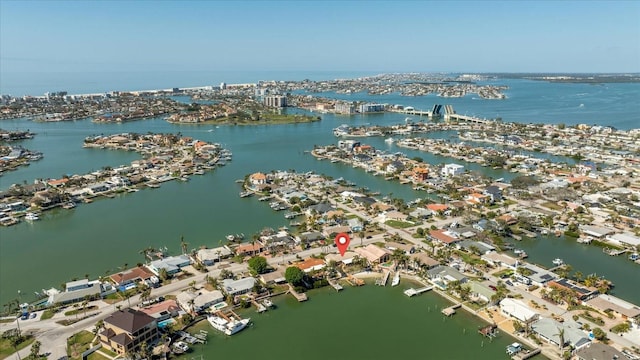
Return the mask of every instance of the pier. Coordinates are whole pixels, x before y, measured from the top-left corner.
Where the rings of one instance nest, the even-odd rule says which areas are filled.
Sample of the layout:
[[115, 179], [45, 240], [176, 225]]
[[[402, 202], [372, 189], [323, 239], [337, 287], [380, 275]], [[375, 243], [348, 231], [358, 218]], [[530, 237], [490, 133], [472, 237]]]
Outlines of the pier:
[[482, 327], [479, 327], [478, 332], [481, 335], [485, 337], [492, 338], [496, 337], [498, 332], [497, 327], [498, 329], [498, 326], [494, 324], [490, 324]]
[[535, 348], [537, 349], [529, 350], [524, 350], [519, 352], [513, 356], [512, 355], [512, 359], [517, 360], [525, 360], [531, 358], [540, 353], [541, 353], [541, 349], [539, 348]]
[[263, 304], [259, 303], [255, 300], [251, 300], [251, 303], [257, 308], [257, 312], [260, 313], [267, 311], [267, 309]]
[[307, 301], [308, 299], [307, 295], [304, 293], [300, 293], [296, 292], [294, 288], [289, 283], [289, 291], [297, 300], [299, 302]]
[[433, 289], [433, 286], [429, 286], [427, 287], [420, 288], [418, 289], [410, 288], [404, 291], [404, 294], [409, 297], [411, 297], [429, 291]]
[[456, 313], [455, 309], [459, 308], [463, 305], [461, 304], [457, 304], [446, 308], [441, 311], [445, 316], [451, 316]]
[[343, 288], [343, 287], [335, 281], [329, 280], [329, 283], [331, 287], [332, 287], [338, 292], [344, 289]]
[[352, 275], [348, 275], [347, 279], [345, 279], [347, 282], [353, 286], [361, 286], [365, 284], [364, 280], [360, 279], [357, 278]]
[[603, 248], [603, 252], [609, 255], [610, 256], [618, 256], [627, 252], [627, 250], [618, 250], [611, 248]]
[[385, 270], [383, 276], [380, 278], [376, 280], [375, 284], [379, 286], [386, 286], [386, 284], [390, 275], [390, 271]]

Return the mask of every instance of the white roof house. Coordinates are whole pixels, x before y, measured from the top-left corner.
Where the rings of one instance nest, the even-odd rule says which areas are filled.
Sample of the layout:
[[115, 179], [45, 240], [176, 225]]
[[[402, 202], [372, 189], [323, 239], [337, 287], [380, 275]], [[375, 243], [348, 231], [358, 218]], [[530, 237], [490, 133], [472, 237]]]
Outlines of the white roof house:
[[446, 164], [442, 169], [442, 174], [445, 176], [453, 176], [461, 174], [464, 172], [464, 166], [462, 165], [452, 163], [450, 164]]
[[226, 247], [216, 247], [218, 248], [206, 249], [202, 249], [198, 250], [196, 256], [204, 265], [208, 266], [213, 265], [213, 263], [221, 260], [219, 259], [230, 257], [233, 253]]
[[244, 294], [252, 291], [255, 284], [256, 279], [252, 277], [243, 278], [238, 280], [228, 279], [223, 280], [222, 285], [223, 290], [228, 294], [233, 296], [238, 295]]
[[633, 246], [637, 246], [640, 245], [640, 237], [635, 236], [631, 234], [625, 233], [619, 233], [621, 234], [616, 234], [608, 236], [607, 239], [613, 242], [623, 245]]
[[524, 322], [538, 318], [539, 314], [520, 301], [509, 298], [504, 298], [506, 299], [501, 300], [499, 304], [502, 313], [506, 315], [510, 316]]

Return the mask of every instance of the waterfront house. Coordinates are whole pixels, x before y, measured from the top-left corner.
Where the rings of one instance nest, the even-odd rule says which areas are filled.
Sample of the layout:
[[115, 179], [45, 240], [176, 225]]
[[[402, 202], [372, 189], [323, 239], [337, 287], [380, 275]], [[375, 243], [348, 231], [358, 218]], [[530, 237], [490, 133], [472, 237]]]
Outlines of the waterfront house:
[[225, 246], [209, 249], [201, 249], [196, 252], [196, 257], [200, 262], [206, 266], [212, 266], [217, 260], [218, 262], [222, 259], [230, 257], [232, 254], [231, 250]]
[[432, 211], [428, 210], [427, 209], [418, 207], [418, 208], [409, 213], [410, 216], [417, 219], [426, 219], [432, 216], [433, 215]]
[[363, 247], [356, 248], [354, 251], [360, 256], [366, 259], [371, 265], [375, 265], [383, 263], [389, 260], [392, 252], [386, 249], [384, 249], [372, 244], [370, 244]]
[[309, 216], [314, 214], [323, 215], [330, 211], [335, 210], [335, 209], [331, 204], [327, 203], [320, 203], [318, 204], [309, 206], [306, 211], [307, 215]]
[[472, 299], [477, 301], [478, 300], [487, 303], [491, 300], [492, 297], [495, 293], [495, 291], [487, 286], [479, 282], [475, 281], [470, 281], [466, 283], [470, 288], [471, 292], [470, 293]]
[[178, 255], [164, 258], [159, 260], [152, 261], [150, 264], [146, 265], [148, 269], [152, 271], [158, 277], [162, 269], [166, 270], [167, 275], [172, 276], [180, 272], [182, 268], [191, 264], [191, 259], [186, 255]]
[[618, 233], [620, 234], [615, 234], [607, 236], [606, 239], [611, 242], [618, 245], [626, 246], [630, 247], [634, 247], [640, 246], [640, 237], [634, 235], [629, 233]]
[[503, 314], [514, 318], [523, 322], [527, 322], [532, 321], [539, 318], [539, 314], [520, 301], [515, 299], [505, 298], [500, 301], [499, 305], [500, 309]]
[[[535, 265], [528, 263], [524, 262], [519, 264], [519, 267], [526, 268], [529, 274], [525, 276], [523, 275], [518, 275], [529, 280], [530, 284], [541, 286], [545, 286], [549, 282], [559, 278], [556, 274], [552, 272]], [[527, 282], [520, 281], [526, 284]]]
[[447, 164], [443, 166], [442, 171], [442, 175], [445, 176], [455, 176], [464, 173], [464, 166], [458, 164], [450, 163], [452, 164]]
[[257, 241], [256, 242], [243, 244], [240, 245], [234, 249], [236, 255], [239, 256], [252, 256], [261, 252], [264, 251], [264, 246], [261, 242]]
[[582, 301], [586, 301], [598, 295], [599, 293], [598, 289], [594, 287], [587, 287], [577, 283], [571, 280], [562, 278], [564, 279], [553, 280], [548, 283], [548, 287], [567, 290], [576, 295], [575, 296], [576, 299]]
[[429, 170], [425, 167], [419, 167], [417, 166], [412, 169], [412, 177], [415, 182], [420, 183], [427, 181], [429, 173]]
[[137, 350], [143, 342], [149, 344], [155, 341], [159, 337], [156, 319], [140, 311], [129, 308], [115, 312], [104, 320], [104, 330], [98, 334], [102, 346], [107, 349], [121, 355], [128, 353], [132, 353]]
[[323, 228], [323, 235], [328, 238], [332, 238], [336, 236], [337, 234], [342, 233], [351, 233], [351, 229], [349, 226], [343, 225], [338, 225], [336, 226], [327, 226]]
[[410, 255], [409, 267], [416, 270], [420, 269], [427, 270], [431, 269], [441, 264], [438, 261], [432, 258], [423, 252], [417, 252]]
[[473, 252], [476, 250], [481, 254], [487, 254], [495, 251], [495, 247], [484, 242], [469, 240], [464, 239], [455, 245], [459, 249], [463, 249], [468, 252]]
[[238, 280], [230, 279], [226, 279], [222, 281], [222, 288], [225, 293], [232, 296], [241, 295], [252, 291], [256, 281], [253, 277], [243, 278]]
[[[572, 321], [565, 322], [561, 323], [553, 319], [541, 317], [531, 325], [532, 332], [545, 341], [559, 347], [563, 347], [568, 345], [575, 349], [579, 349], [587, 345], [591, 342], [585, 332], [580, 329], [578, 324]], [[564, 344], [560, 344], [560, 339], [559, 332], [564, 329]]]
[[443, 213], [449, 209], [449, 206], [448, 206], [444, 204], [428, 204], [427, 207], [427, 209], [431, 211], [433, 215], [438, 215]]
[[481, 256], [481, 259], [493, 266], [497, 266], [504, 267], [514, 270], [518, 267], [518, 260], [510, 256], [495, 252], [490, 252]]
[[[94, 299], [102, 298], [102, 297], [114, 292], [116, 290], [109, 284], [102, 284], [98, 281], [89, 282], [85, 280], [86, 281], [72, 282], [67, 284], [72, 284], [72, 289], [61, 292], [55, 291], [51, 291], [47, 300], [47, 304], [50, 305], [57, 303], [64, 305], [82, 301], [87, 298]], [[82, 285], [73, 285], [77, 283], [82, 283]]]
[[577, 350], [572, 353], [577, 357], [577, 360], [623, 360], [628, 358], [626, 355], [611, 346], [598, 342], [589, 342], [589, 343]]
[[224, 301], [224, 296], [219, 290], [207, 291], [202, 289], [198, 291], [183, 291], [176, 296], [176, 300], [182, 309], [190, 313], [200, 313], [212, 306], [223, 301]]
[[466, 276], [454, 268], [449, 266], [439, 265], [427, 271], [427, 275], [431, 282], [439, 287], [444, 290], [446, 289], [448, 284], [454, 281], [456, 281], [462, 284], [467, 282]]
[[125, 286], [132, 283], [142, 281], [152, 281], [150, 280], [156, 276], [144, 267], [138, 267], [130, 269], [114, 274], [110, 275], [110, 280], [117, 286]]
[[281, 267], [276, 267], [274, 270], [268, 273], [262, 274], [260, 276], [260, 281], [267, 285], [272, 284], [276, 284], [285, 283], [286, 281], [284, 274], [284, 269]]
[[161, 302], [144, 308], [140, 310], [142, 312], [150, 316], [156, 320], [156, 322], [160, 322], [168, 319], [173, 317], [177, 317], [181, 310], [176, 301], [172, 299], [168, 299]]
[[615, 230], [610, 228], [596, 226], [586, 225], [582, 225], [584, 226], [580, 226], [580, 231], [585, 234], [591, 236], [592, 236], [598, 239], [603, 239], [608, 235], [615, 233]]
[[385, 247], [391, 251], [397, 250], [401, 250], [403, 251], [405, 255], [410, 255], [415, 252], [415, 249], [414, 245], [410, 244], [403, 244], [395, 242], [386, 242]]
[[294, 264], [294, 265], [305, 272], [309, 272], [323, 269], [326, 265], [324, 260], [316, 258], [308, 258], [300, 262]]
[[300, 234], [295, 237], [295, 242], [298, 244], [303, 244], [307, 245], [317, 241], [324, 240], [325, 236], [320, 232], [314, 231], [310, 232], [304, 232]]

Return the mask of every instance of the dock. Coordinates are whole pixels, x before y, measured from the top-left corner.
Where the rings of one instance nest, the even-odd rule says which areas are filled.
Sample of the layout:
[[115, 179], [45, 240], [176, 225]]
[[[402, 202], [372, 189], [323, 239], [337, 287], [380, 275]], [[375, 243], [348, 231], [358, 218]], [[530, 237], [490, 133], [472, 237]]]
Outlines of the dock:
[[535, 356], [536, 355], [542, 352], [540, 348], [535, 348], [537, 349], [529, 350], [524, 350], [519, 352], [512, 357], [512, 359], [519, 360], [525, 360]]
[[300, 293], [296, 292], [294, 288], [289, 283], [289, 291], [298, 301], [299, 302], [307, 301], [308, 299], [307, 295], [304, 293]]
[[347, 282], [353, 286], [362, 286], [365, 284], [364, 280], [357, 278], [352, 275], [348, 275], [347, 279], [345, 279]]
[[379, 286], [386, 286], [386, 284], [390, 275], [390, 271], [386, 271], [385, 269], [383, 276], [380, 278], [376, 280], [375, 284]]
[[404, 294], [409, 297], [411, 297], [429, 291], [433, 289], [433, 286], [429, 286], [427, 287], [420, 288], [418, 289], [410, 288], [404, 291]]
[[456, 311], [455, 309], [459, 308], [463, 305], [461, 304], [457, 304], [446, 308], [441, 311], [445, 316], [451, 316], [456, 313]]
[[498, 326], [494, 324], [491, 324], [478, 328], [478, 333], [483, 336], [490, 338], [493, 338], [497, 336], [498, 330], [497, 331]]
[[258, 301], [252, 300], [251, 303], [257, 308], [257, 312], [260, 313], [267, 311], [267, 309], [263, 304], [256, 302]]
[[623, 254], [627, 252], [627, 250], [616, 250], [612, 248], [603, 248], [603, 252], [609, 255], [610, 256], [617, 256]]
[[331, 287], [332, 287], [338, 292], [344, 289], [343, 288], [341, 285], [334, 281], [329, 280], [329, 283]]

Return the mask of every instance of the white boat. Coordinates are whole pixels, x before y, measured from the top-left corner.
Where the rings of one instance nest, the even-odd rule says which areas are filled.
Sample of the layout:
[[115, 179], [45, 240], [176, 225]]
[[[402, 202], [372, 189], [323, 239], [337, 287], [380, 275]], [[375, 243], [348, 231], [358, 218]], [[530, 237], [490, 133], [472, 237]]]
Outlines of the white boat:
[[37, 214], [31, 212], [27, 212], [25, 216], [25, 220], [30, 221], [34, 221], [39, 220], [39, 218]]
[[224, 318], [215, 315], [211, 315], [207, 317], [207, 319], [213, 328], [220, 331], [229, 336], [234, 334], [244, 329], [250, 322], [250, 318], [242, 319], [241, 320], [231, 319], [228, 320]]
[[640, 255], [637, 253], [633, 253], [631, 254], [630, 254], [628, 258], [629, 258], [629, 260], [635, 261], [640, 260]]
[[396, 272], [393, 279], [392, 280], [392, 286], [396, 286], [399, 285], [400, 281], [400, 273], [398, 272]]
[[393, 138], [386, 138], [384, 141], [387, 143], [391, 144], [395, 142], [395, 139]]
[[179, 354], [181, 354], [188, 351], [190, 349], [189, 348], [188, 344], [182, 341], [179, 341], [173, 344], [173, 349], [174, 353]]
[[564, 265], [564, 261], [562, 260], [563, 259], [557, 258], [553, 260], [552, 263], [557, 266], [560, 266]]
[[263, 305], [267, 307], [273, 307], [274, 305], [271, 300], [267, 299], [264, 299], [263, 301]]
[[253, 192], [247, 191], [242, 191], [244, 192], [240, 192], [239, 196], [242, 198], [249, 197], [253, 195]]
[[514, 254], [519, 255], [523, 253], [524, 251], [519, 249], [515, 249], [513, 250]]

